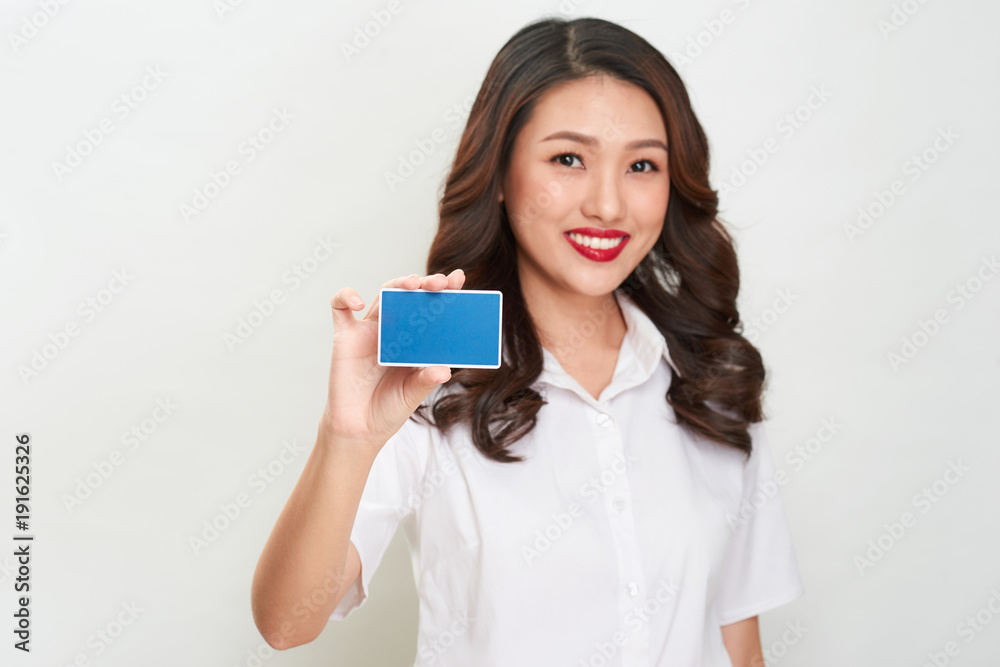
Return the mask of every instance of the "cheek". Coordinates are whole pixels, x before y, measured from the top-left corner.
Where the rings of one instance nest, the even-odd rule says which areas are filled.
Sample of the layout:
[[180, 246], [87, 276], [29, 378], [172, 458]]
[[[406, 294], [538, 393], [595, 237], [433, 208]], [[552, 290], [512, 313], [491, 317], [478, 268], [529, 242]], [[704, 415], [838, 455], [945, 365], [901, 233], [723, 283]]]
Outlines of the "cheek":
[[525, 225], [542, 224], [560, 220], [565, 217], [567, 211], [572, 209], [573, 196], [572, 191], [557, 179], [550, 176], [540, 175], [535, 176], [528, 175], [513, 186], [513, 191], [515, 198], [514, 207], [520, 222]]
[[670, 197], [670, 192], [669, 181], [666, 182], [653, 188], [649, 188], [642, 192], [640, 199], [642, 207], [648, 212], [659, 211], [660, 218], [664, 214]]
[[665, 195], [658, 194], [649, 196], [636, 203], [637, 205], [634, 211], [635, 220], [642, 234], [643, 240], [641, 247], [637, 246], [637, 250], [643, 255], [649, 252], [659, 239], [665, 223], [665, 217], [669, 194]]
[[645, 193], [635, 201], [635, 207], [634, 212], [638, 223], [642, 228], [650, 230], [658, 235], [658, 230], [664, 222], [669, 199], [669, 187], [665, 191], [649, 192]]

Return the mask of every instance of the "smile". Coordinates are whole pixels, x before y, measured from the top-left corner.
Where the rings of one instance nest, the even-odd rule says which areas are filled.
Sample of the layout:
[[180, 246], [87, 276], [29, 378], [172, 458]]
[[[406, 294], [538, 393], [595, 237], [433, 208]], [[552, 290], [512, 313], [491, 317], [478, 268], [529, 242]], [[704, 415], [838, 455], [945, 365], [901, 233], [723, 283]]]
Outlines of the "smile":
[[582, 255], [590, 260], [602, 262], [611, 261], [619, 255], [630, 238], [626, 233], [610, 230], [603, 230], [587, 228], [564, 232], [564, 236], [573, 248]]

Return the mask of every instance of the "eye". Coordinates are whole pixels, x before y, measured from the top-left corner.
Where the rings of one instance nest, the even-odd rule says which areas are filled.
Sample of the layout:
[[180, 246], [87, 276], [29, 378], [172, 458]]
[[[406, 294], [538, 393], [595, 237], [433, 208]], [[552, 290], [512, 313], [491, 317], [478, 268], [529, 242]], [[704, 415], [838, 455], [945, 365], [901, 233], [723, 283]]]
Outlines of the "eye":
[[633, 168], [637, 165], [645, 164], [649, 166], [649, 168], [644, 170], [638, 170], [638, 173], [645, 173], [653, 171], [659, 171], [655, 163], [649, 160], [641, 160], [632, 164]]
[[582, 167], [582, 158], [578, 154], [572, 153], [562, 153], [553, 157], [550, 161], [555, 161], [564, 166], [571, 167], [573, 166], [573, 160], [575, 159], [580, 161]]

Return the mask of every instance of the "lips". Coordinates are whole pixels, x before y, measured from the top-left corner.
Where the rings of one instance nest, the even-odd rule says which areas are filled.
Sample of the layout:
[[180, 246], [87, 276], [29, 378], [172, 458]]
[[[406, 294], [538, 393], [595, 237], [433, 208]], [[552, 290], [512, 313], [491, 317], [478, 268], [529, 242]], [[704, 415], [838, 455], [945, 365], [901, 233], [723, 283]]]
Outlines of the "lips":
[[[585, 257], [593, 261], [606, 262], [615, 259], [622, 251], [630, 239], [629, 235], [619, 230], [584, 227], [566, 231], [563, 235], [574, 249]], [[591, 244], [598, 246], [591, 248]]]

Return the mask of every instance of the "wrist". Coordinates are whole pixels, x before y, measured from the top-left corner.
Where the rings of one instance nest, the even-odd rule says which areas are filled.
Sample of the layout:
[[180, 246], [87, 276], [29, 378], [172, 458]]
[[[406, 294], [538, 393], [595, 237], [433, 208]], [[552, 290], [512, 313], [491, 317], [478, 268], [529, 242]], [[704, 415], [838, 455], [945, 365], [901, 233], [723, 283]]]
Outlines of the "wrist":
[[367, 454], [370, 458], [374, 457], [384, 444], [384, 441], [369, 433], [361, 434], [351, 434], [343, 432], [328, 416], [326, 411], [318, 424], [317, 437], [317, 445], [329, 449], [334, 448], [339, 450], [354, 451], [360, 454]]

